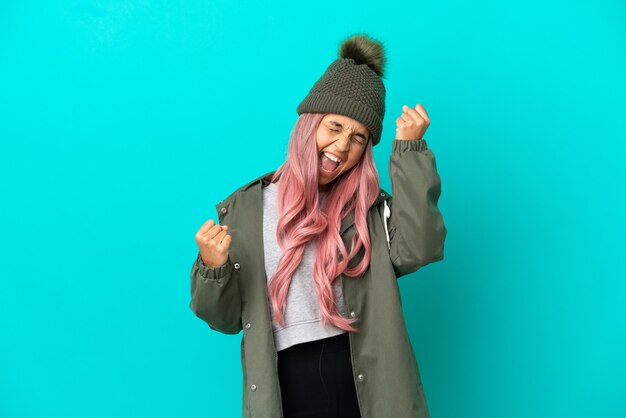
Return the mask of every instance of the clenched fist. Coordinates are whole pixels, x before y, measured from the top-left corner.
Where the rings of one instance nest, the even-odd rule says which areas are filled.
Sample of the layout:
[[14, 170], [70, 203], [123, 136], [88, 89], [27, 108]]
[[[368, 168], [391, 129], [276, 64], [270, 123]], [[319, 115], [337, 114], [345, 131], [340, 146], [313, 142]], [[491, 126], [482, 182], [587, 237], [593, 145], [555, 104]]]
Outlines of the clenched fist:
[[404, 112], [396, 120], [396, 139], [403, 140], [418, 140], [422, 138], [430, 123], [430, 120], [426, 111], [421, 104], [417, 104], [414, 108], [410, 108], [404, 104], [402, 108]]
[[220, 266], [226, 263], [228, 259], [228, 251], [233, 237], [228, 234], [226, 225], [222, 225], [216, 224], [211, 218], [200, 227], [195, 236], [202, 260], [206, 266], [211, 268]]

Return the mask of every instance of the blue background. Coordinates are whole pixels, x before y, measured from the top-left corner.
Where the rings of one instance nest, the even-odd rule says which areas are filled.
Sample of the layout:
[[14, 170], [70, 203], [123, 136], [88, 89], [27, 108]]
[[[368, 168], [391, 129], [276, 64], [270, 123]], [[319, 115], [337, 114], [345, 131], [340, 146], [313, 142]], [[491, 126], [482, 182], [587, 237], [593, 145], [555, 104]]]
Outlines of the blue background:
[[433, 418], [626, 417], [626, 324], [624, 164], [626, 132], [626, 7], [619, 1], [429, 2], [371, 2], [155, 1], [123, 0], [115, 1], [5, 1], [0, 4], [0, 416], [14, 418], [47, 417], [240, 417], [242, 381], [238, 337], [215, 333], [190, 311], [189, 271], [196, 254], [194, 234], [205, 220], [216, 217], [214, 205], [254, 176], [276, 169], [285, 158], [289, 133], [297, 117], [296, 106], [334, 58], [341, 39], [361, 30], [385, 42], [387, 53], [387, 108], [382, 141], [374, 150], [383, 188], [391, 192], [387, 165], [400, 106], [423, 103], [432, 121], [425, 137], [436, 156], [443, 189], [439, 204], [449, 231], [444, 259], [400, 280], [406, 318]]

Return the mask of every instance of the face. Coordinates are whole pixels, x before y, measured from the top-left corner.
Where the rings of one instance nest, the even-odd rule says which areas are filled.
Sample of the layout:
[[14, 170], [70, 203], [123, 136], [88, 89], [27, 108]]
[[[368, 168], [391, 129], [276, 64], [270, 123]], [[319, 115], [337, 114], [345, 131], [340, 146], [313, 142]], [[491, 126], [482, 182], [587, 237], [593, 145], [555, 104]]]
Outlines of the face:
[[[343, 115], [333, 114], [327, 114], [321, 121], [317, 130], [317, 142], [319, 177], [319, 190], [327, 190], [331, 182], [356, 165], [363, 155], [370, 135], [366, 126], [356, 120]], [[337, 164], [329, 160], [326, 153], [331, 154], [329, 158], [341, 161]]]

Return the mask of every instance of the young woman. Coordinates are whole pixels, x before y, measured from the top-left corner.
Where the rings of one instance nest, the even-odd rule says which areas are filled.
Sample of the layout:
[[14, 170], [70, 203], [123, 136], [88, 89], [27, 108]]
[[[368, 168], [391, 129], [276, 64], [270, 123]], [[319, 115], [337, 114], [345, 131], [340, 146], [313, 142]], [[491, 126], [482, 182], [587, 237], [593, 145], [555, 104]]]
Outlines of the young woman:
[[[191, 310], [212, 329], [229, 335], [243, 331], [241, 350], [243, 377], [242, 417], [404, 418], [429, 416], [417, 363], [405, 326], [397, 278], [443, 258], [444, 243], [447, 232], [437, 204], [442, 189], [433, 154], [422, 137], [430, 122], [423, 105], [405, 106], [396, 121], [396, 136], [392, 143], [389, 164], [393, 198], [381, 188], [371, 149], [380, 142], [385, 108], [385, 88], [382, 80], [385, 61], [382, 44], [365, 35], [348, 37], [339, 47], [339, 58], [332, 63], [297, 108], [299, 117], [289, 139], [287, 160], [276, 170], [254, 179], [217, 204], [218, 223], [210, 219], [201, 226], [195, 236], [199, 251], [191, 271]], [[221, 393], [226, 389], [213, 380], [210, 392]]]

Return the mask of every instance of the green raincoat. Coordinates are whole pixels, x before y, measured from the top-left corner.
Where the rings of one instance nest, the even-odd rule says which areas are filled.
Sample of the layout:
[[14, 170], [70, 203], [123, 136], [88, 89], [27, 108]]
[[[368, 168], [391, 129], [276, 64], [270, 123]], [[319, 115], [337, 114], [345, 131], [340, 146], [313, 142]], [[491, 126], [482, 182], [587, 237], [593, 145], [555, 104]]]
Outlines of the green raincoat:
[[[426, 418], [429, 414], [416, 358], [405, 326], [397, 278], [413, 272], [426, 265], [443, 259], [444, 243], [447, 231], [437, 204], [441, 191], [441, 181], [436, 169], [435, 157], [424, 140], [393, 140], [389, 168], [393, 197], [381, 189], [378, 198], [368, 213], [367, 220], [372, 248], [370, 265], [363, 277], [356, 279], [341, 276], [345, 307], [351, 318], [359, 319], [353, 324], [362, 332], [349, 334], [354, 381], [362, 418]], [[262, 214], [262, 188], [269, 184], [272, 171], [239, 188], [216, 206], [219, 222], [228, 226], [232, 241], [227, 262], [221, 266], [210, 268], [204, 265], [198, 253], [191, 271], [191, 310], [213, 330], [228, 334], [236, 334], [243, 330], [241, 342], [241, 362], [243, 374], [243, 391], [242, 414], [243, 418], [283, 418], [277, 363], [277, 355], [273, 337], [264, 260]], [[354, 217], [352, 212], [341, 221], [340, 232], [347, 249], [355, 232]], [[385, 205], [390, 209], [391, 217], [385, 217]]]

